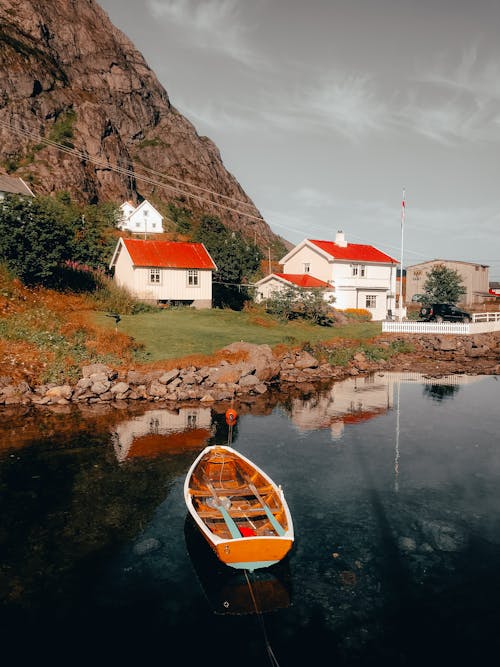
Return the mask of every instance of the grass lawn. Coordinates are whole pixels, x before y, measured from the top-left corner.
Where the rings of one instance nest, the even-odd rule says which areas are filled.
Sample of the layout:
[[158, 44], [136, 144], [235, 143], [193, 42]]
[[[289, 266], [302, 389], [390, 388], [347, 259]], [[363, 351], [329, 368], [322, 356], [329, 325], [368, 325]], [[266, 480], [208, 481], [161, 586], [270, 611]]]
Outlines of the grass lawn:
[[[149, 361], [181, 358], [192, 355], [209, 355], [235, 341], [244, 341], [259, 344], [268, 344], [272, 347], [281, 343], [292, 346], [306, 342], [315, 343], [336, 338], [342, 338], [365, 341], [380, 333], [381, 327], [380, 323], [356, 323], [341, 327], [323, 327], [300, 321], [281, 323], [267, 314], [244, 311], [240, 312], [217, 309], [197, 310], [185, 308], [133, 315], [123, 315], [117, 329], [132, 337], [144, 346]], [[96, 324], [106, 327], [114, 328], [114, 321], [103, 313], [95, 313]]]

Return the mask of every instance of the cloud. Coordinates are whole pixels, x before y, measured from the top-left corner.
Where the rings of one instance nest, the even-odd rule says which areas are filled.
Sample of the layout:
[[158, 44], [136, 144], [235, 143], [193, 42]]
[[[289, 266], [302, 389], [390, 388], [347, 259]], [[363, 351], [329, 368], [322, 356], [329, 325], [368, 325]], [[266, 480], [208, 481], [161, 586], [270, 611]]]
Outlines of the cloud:
[[240, 8], [238, 0], [170, 0], [149, 0], [149, 5], [155, 19], [164, 19], [176, 25], [190, 45], [201, 50], [207, 50], [225, 55], [236, 61], [253, 67], [261, 62], [260, 56], [249, 47], [247, 35], [250, 29], [240, 21]]
[[303, 113], [309, 113], [312, 120], [322, 125], [332, 128], [349, 139], [355, 140], [370, 131], [379, 131], [386, 128], [390, 116], [388, 108], [377, 91], [373, 80], [365, 75], [344, 74], [323, 82], [305, 93], [302, 106]]
[[480, 57], [476, 47], [471, 47], [462, 51], [461, 56], [450, 64], [450, 53], [445, 55], [441, 54], [431, 66], [425, 69], [425, 73], [414, 80], [414, 85], [409, 92], [407, 104], [402, 107], [399, 113], [399, 119], [402, 125], [438, 142], [449, 145], [464, 141], [500, 141], [500, 65], [495, 61]]
[[229, 133], [246, 131], [250, 130], [253, 124], [242, 110], [235, 107], [227, 108], [218, 107], [213, 104], [199, 103], [195, 105], [186, 102], [182, 99], [176, 99], [176, 108], [196, 126], [202, 128], [202, 132], [215, 132], [222, 130]]

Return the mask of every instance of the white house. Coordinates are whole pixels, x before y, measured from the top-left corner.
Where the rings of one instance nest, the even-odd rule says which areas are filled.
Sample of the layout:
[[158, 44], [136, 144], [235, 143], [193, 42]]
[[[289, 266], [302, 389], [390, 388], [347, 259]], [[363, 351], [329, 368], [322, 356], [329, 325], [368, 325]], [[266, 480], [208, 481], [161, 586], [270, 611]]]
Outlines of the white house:
[[25, 196], [34, 197], [34, 194], [22, 178], [12, 177], [4, 174], [0, 174], [0, 201], [4, 199], [6, 194], [16, 194]]
[[[279, 276], [286, 276], [308, 275], [329, 286], [329, 290], [325, 290], [325, 298], [329, 298], [332, 294], [335, 298], [335, 308], [342, 310], [349, 308], [366, 309], [372, 314], [372, 320], [381, 320], [386, 318], [389, 311], [395, 311], [396, 273], [398, 261], [370, 245], [346, 243], [344, 232], [338, 231], [334, 242], [321, 240], [305, 239], [280, 260], [283, 267], [283, 274], [273, 274], [277, 283]], [[263, 300], [268, 292], [265, 286], [273, 283], [268, 276], [256, 284], [258, 289], [257, 300]]]
[[129, 239], [120, 238], [115, 249], [109, 268], [114, 270], [114, 279], [118, 285], [127, 288], [137, 299], [157, 303], [186, 304], [198, 309], [212, 307], [212, 273], [218, 269], [202, 242], [198, 243]]
[[120, 207], [121, 213], [118, 223], [119, 229], [129, 231], [135, 233], [147, 235], [149, 233], [154, 234], [163, 232], [163, 216], [146, 200], [136, 207], [129, 201], [124, 202]]
[[309, 274], [296, 274], [272, 273], [262, 279], [255, 284], [258, 288], [255, 298], [258, 302], [265, 300], [271, 297], [273, 293], [292, 287], [298, 287], [305, 290], [320, 289], [327, 291], [329, 295], [333, 295], [333, 287], [327, 282], [318, 279]]

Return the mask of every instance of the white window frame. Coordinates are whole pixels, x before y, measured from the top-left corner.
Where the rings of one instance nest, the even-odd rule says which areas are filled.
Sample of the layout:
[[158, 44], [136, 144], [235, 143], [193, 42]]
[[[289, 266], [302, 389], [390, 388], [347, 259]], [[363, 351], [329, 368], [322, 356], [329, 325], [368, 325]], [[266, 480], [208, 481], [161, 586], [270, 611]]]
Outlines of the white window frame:
[[148, 270], [149, 280], [149, 284], [151, 284], [156, 285], [161, 284], [161, 269], [156, 267], [150, 267]]
[[310, 273], [310, 264], [309, 262], [305, 262], [303, 266], [304, 268], [304, 273]]
[[351, 264], [351, 273], [352, 277], [357, 277], [362, 278], [366, 277], [366, 265], [362, 264]]
[[365, 307], [368, 309], [376, 309], [377, 305], [377, 295], [366, 295], [365, 300]]
[[188, 269], [187, 274], [187, 286], [190, 287], [200, 287], [199, 273], [198, 269]]

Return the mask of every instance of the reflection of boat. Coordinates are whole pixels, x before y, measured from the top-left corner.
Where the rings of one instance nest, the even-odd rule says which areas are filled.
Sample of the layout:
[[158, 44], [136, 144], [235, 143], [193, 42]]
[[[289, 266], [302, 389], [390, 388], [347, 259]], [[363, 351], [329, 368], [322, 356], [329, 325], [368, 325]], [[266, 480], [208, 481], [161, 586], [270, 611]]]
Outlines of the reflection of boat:
[[188, 510], [204, 537], [222, 562], [234, 568], [252, 570], [273, 565], [283, 559], [293, 545], [294, 537], [292, 518], [281, 487], [277, 487], [271, 478], [247, 458], [229, 446], [216, 445], [204, 449], [193, 463], [186, 476], [184, 487], [184, 497]]
[[287, 558], [271, 569], [260, 569], [251, 573], [227, 567], [220, 562], [201, 534], [191, 516], [187, 515], [185, 523], [185, 537], [187, 549], [201, 586], [214, 613], [231, 615], [263, 613], [286, 608], [291, 605], [290, 576]]

